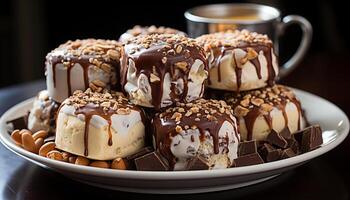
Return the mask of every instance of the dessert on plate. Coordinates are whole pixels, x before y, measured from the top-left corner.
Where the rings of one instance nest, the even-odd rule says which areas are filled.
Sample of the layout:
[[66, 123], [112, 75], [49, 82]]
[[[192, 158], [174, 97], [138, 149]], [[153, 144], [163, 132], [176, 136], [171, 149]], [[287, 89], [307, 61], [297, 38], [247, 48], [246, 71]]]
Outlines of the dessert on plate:
[[144, 115], [142, 110], [136, 106], [129, 103], [125, 97], [121, 94], [106, 91], [98, 92], [92, 92], [90, 88], [84, 92], [75, 90], [74, 94], [64, 101], [58, 111], [57, 118], [57, 124], [55, 144], [58, 149], [74, 154], [97, 160], [111, 160], [117, 158], [122, 158], [135, 153], [144, 146], [145, 132], [145, 128]]
[[41, 91], [35, 99], [25, 127], [19, 126], [25, 117], [13, 120], [14, 129], [10, 136], [17, 145], [29, 151], [51, 159], [80, 165], [125, 170], [157, 171], [180, 170], [205, 170], [237, 167], [260, 164], [292, 157], [318, 148], [323, 143], [321, 127], [316, 125], [305, 128], [306, 120], [302, 112], [302, 105], [291, 89], [286, 86], [275, 84], [278, 73], [278, 65], [272, 42], [267, 36], [245, 30], [214, 33], [202, 36], [196, 39], [187, 38], [184, 33], [173, 29], [152, 27], [135, 27], [120, 37], [124, 44], [111, 40], [89, 39], [69, 41], [50, 52], [46, 58], [46, 69], [47, 90]]
[[152, 34], [154, 35], [139, 36], [129, 41], [125, 44], [123, 53], [121, 57], [121, 83], [123, 91], [126, 93], [131, 102], [137, 105], [154, 108], [158, 110], [165, 107], [173, 105], [176, 102], [189, 102], [202, 97], [204, 90], [204, 83], [208, 76], [207, 62], [203, 48], [198, 45], [195, 40], [183, 36], [172, 34]]
[[120, 43], [112, 40], [92, 39], [69, 41], [61, 45], [57, 48], [51, 51], [46, 57], [46, 75], [47, 89], [50, 97], [60, 103], [71, 95], [72, 95], [75, 90], [84, 90], [90, 87], [95, 89], [96, 87], [111, 89], [117, 89], [119, 86], [119, 75], [120, 63], [119, 61], [122, 47]]
[[198, 156], [203, 158], [209, 169], [214, 169], [227, 168], [231, 167], [235, 158], [237, 158], [237, 150], [240, 139], [237, 124], [231, 108], [223, 101], [199, 99], [189, 103], [177, 103], [176, 106], [169, 108], [155, 116], [152, 123], [153, 127], [154, 141], [156, 149], [167, 159], [171, 168], [175, 170], [184, 170], [188, 169], [192, 159]]
[[208, 58], [209, 68], [209, 72], [208, 87], [216, 89], [232, 91], [243, 91], [255, 89], [263, 87], [267, 85], [272, 86], [278, 74], [278, 68], [277, 59], [273, 47], [272, 41], [265, 35], [259, 34], [255, 32], [250, 32], [246, 30], [237, 30], [233, 31], [221, 32], [199, 36], [196, 40], [205, 50]]

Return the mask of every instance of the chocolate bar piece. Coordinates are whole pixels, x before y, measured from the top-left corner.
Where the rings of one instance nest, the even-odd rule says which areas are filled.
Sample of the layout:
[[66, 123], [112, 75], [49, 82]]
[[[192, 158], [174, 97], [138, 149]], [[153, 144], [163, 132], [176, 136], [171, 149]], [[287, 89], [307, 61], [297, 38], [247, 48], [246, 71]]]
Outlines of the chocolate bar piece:
[[257, 145], [256, 140], [250, 140], [252, 141], [247, 141], [241, 142], [239, 143], [238, 156], [242, 156], [250, 154], [257, 153]]
[[302, 138], [301, 147], [302, 152], [307, 152], [315, 149], [321, 145], [323, 144], [322, 131], [319, 125], [313, 125], [315, 126], [311, 126], [305, 129], [304, 129]]
[[292, 149], [295, 154], [300, 154], [300, 146], [296, 139], [292, 136], [290, 140], [289, 138], [287, 141], [288, 143], [288, 147]]
[[275, 148], [271, 145], [267, 143], [265, 143], [261, 148], [259, 151], [260, 155], [261, 155], [265, 162], [270, 162], [278, 160], [281, 158], [282, 151], [281, 149], [277, 149]]
[[135, 162], [136, 170], [143, 171], [165, 171], [169, 170], [169, 166], [166, 160], [162, 158], [160, 154], [158, 152], [154, 151], [150, 153], [149, 153], [135, 159]]
[[247, 166], [252, 165], [265, 163], [264, 162], [263, 160], [258, 153], [254, 153], [254, 154], [245, 155], [237, 158], [235, 160], [234, 158], [235, 165], [236, 167]]
[[201, 156], [196, 155], [198, 156], [193, 157], [189, 162], [187, 166], [187, 170], [208, 170], [210, 168], [209, 164], [207, 160]]
[[146, 154], [153, 152], [153, 148], [148, 146], [141, 149], [141, 150], [136, 153], [126, 157], [124, 160], [126, 164], [128, 169], [136, 169], [135, 163], [135, 159], [139, 157], [144, 156]]
[[290, 131], [288, 127], [284, 127], [286, 128], [282, 129], [282, 131], [280, 131], [280, 135], [285, 139], [287, 140], [292, 138], [290, 137], [292, 136]]
[[269, 143], [277, 146], [281, 148], [286, 148], [288, 144], [288, 143], [280, 134], [273, 130], [271, 130], [271, 131], [267, 137], [266, 139]]
[[296, 156], [296, 155], [292, 149], [290, 148], [286, 148], [288, 149], [283, 150], [281, 158], [283, 159], [288, 158], [290, 158]]

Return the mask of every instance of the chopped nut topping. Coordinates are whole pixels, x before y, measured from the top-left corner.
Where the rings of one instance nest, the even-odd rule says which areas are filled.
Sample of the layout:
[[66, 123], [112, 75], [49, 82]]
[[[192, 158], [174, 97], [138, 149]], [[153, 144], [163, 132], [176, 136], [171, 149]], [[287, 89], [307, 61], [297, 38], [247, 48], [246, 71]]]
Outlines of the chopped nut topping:
[[151, 83], [155, 82], [160, 81], [160, 78], [154, 74], [152, 72], [150, 75], [150, 82], [153, 82]]
[[178, 125], [177, 124], [176, 129], [175, 127], [176, 132], [180, 133], [182, 131], [182, 127]]
[[175, 65], [175, 66], [183, 71], [186, 71], [187, 69], [187, 62], [181, 61], [182, 62], [177, 62]]
[[239, 105], [234, 109], [234, 114], [239, 117], [242, 117], [247, 115], [249, 111], [250, 110]]
[[264, 103], [264, 100], [259, 98], [253, 98], [255, 99], [251, 99], [251, 103], [256, 106], [259, 106]]

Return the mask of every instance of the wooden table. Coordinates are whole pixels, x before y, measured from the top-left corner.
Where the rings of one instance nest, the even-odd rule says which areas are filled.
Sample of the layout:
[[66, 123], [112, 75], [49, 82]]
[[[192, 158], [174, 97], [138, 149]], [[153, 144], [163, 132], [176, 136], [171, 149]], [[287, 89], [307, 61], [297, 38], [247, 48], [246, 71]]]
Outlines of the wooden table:
[[[349, 199], [350, 187], [350, 164], [347, 164], [350, 157], [350, 141], [348, 137], [341, 145], [334, 150], [296, 169], [286, 173], [272, 180], [263, 183], [239, 189], [213, 193], [190, 195], [166, 195], [168, 199], [198, 199], [203, 200], [208, 199], [212, 200], [221, 199], [273, 199], [283, 200], [288, 199], [331, 199], [336, 200]], [[15, 155], [0, 145], [0, 199], [64, 199], [76, 197], [79, 198], [84, 197], [90, 199], [120, 199], [124, 198], [137, 199], [163, 199], [165, 195], [158, 195], [137, 194], [106, 190], [86, 185], [69, 179], [59, 174], [37, 166]], [[330, 100], [337, 104], [348, 114], [350, 113], [350, 99], [349, 90], [350, 82], [349, 77], [350, 67], [346, 61], [346, 57], [325, 55], [311, 56], [294, 72], [287, 78], [282, 81], [285, 84], [312, 92]], [[0, 115], [10, 107], [19, 102], [35, 95], [40, 90], [45, 88], [45, 82], [41, 80], [11, 87], [5, 88], [0, 90]]]

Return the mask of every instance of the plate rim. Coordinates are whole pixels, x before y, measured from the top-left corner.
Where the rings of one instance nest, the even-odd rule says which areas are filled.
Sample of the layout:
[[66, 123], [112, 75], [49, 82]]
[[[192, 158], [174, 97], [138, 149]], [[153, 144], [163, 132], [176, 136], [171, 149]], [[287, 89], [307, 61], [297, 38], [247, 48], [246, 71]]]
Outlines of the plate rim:
[[302, 90], [290, 87], [293, 90], [298, 94], [306, 95], [318, 99], [327, 103], [334, 107], [342, 116], [344, 125], [341, 127], [345, 128], [337, 131], [343, 132], [335, 140], [326, 145], [312, 151], [290, 158], [263, 164], [235, 168], [211, 170], [181, 171], [168, 171], [164, 172], [160, 171], [145, 171], [125, 170], [105, 169], [86, 166], [75, 165], [46, 158], [30, 152], [18, 146], [10, 140], [6, 130], [3, 130], [6, 125], [6, 120], [8, 116], [18, 109], [33, 101], [35, 97], [30, 98], [19, 103], [7, 110], [0, 118], [0, 142], [8, 149], [18, 155], [32, 162], [34, 161], [51, 168], [82, 174], [96, 176], [112, 178], [120, 178], [138, 180], [160, 180], [209, 179], [225, 177], [251, 175], [283, 168], [296, 165], [305, 162], [321, 155], [333, 149], [343, 142], [349, 133], [349, 119], [343, 110], [333, 103], [321, 97]]

